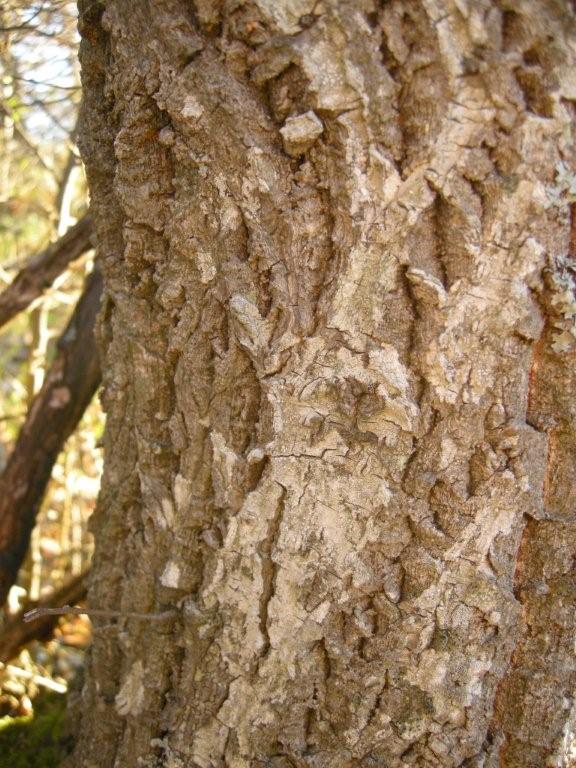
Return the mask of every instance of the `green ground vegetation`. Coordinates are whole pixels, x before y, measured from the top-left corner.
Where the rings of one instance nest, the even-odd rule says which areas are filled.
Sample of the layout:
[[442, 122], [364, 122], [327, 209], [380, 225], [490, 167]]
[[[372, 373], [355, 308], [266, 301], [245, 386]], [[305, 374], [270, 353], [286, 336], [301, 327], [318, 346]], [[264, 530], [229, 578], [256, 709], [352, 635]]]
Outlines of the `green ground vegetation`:
[[0, 768], [56, 768], [67, 753], [67, 739], [64, 733], [64, 722], [66, 706], [66, 699], [64, 695], [52, 693], [38, 695], [34, 702], [34, 715], [14, 718], [6, 717], [0, 719]]

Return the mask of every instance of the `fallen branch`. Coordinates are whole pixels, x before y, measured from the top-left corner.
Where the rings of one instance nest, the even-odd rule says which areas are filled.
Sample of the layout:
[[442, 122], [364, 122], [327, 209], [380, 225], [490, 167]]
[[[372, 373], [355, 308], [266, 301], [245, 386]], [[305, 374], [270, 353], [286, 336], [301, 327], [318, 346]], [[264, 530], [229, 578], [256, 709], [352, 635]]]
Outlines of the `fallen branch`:
[[86, 595], [87, 572], [70, 581], [61, 588], [33, 605], [29, 604], [22, 610], [9, 619], [0, 634], [0, 662], [5, 663], [16, 657], [26, 645], [35, 640], [43, 640], [50, 636], [58, 621], [58, 616], [47, 613], [41, 614], [34, 623], [26, 623], [25, 616], [31, 609], [56, 608], [70, 602], [77, 603], [83, 600]]
[[93, 229], [91, 216], [87, 214], [75, 225], [68, 230], [61, 238], [32, 259], [28, 263], [16, 276], [12, 282], [0, 295], [0, 328], [28, 306], [45, 291], [66, 268], [70, 263], [78, 258], [92, 247], [91, 238]]
[[56, 460], [66, 440], [74, 430], [98, 387], [101, 377], [97, 351], [93, 332], [95, 319], [99, 307], [102, 284], [100, 273], [95, 271], [88, 279], [83, 293], [65, 330], [58, 343], [58, 351], [40, 391], [34, 399], [4, 471], [0, 477], [0, 606], [4, 604], [9, 590], [15, 580], [28, 548], [32, 529]]
[[61, 694], [67, 693], [67, 684], [59, 683], [45, 676], [39, 675], [12, 665], [7, 665], [5, 671], [9, 676], [19, 678], [33, 682], [36, 685]]

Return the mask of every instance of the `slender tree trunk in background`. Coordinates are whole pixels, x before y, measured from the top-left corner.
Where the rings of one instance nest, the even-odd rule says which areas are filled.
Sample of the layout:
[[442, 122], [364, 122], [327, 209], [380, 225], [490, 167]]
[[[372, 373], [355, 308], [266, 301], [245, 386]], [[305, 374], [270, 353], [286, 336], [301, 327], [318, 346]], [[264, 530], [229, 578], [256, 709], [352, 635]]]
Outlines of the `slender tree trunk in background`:
[[0, 608], [4, 605], [30, 547], [31, 536], [35, 530], [36, 516], [44, 498], [54, 465], [66, 441], [74, 431], [100, 384], [100, 367], [94, 334], [94, 326], [100, 303], [103, 279], [98, 271], [87, 277], [85, 289], [58, 343], [55, 357], [47, 373], [45, 382], [32, 402], [5, 467], [0, 475]]
[[176, 768], [471, 766], [519, 768], [572, 765], [576, 584], [574, 340], [574, 245], [569, 217], [573, 194], [574, 18], [570, 3], [551, 0], [390, 0], [254, 0], [250, 2], [81, 0], [84, 102], [81, 133], [106, 284], [99, 334], [105, 362], [106, 472], [93, 526], [97, 544], [90, 598], [91, 607], [155, 613], [175, 609], [171, 621], [96, 622], [74, 767], [157, 766]]

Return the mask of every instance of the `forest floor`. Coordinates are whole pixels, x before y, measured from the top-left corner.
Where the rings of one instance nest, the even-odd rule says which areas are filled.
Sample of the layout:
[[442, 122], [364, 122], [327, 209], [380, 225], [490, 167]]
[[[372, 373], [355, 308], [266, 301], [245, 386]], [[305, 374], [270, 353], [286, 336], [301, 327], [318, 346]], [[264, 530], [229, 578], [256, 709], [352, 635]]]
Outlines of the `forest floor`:
[[46, 642], [34, 642], [6, 665], [0, 665], [0, 768], [56, 768], [72, 746], [72, 734], [66, 729], [65, 716], [68, 695], [73, 695], [81, 687], [84, 653], [90, 639], [90, 622], [84, 617], [75, 617], [62, 620], [53, 638]]

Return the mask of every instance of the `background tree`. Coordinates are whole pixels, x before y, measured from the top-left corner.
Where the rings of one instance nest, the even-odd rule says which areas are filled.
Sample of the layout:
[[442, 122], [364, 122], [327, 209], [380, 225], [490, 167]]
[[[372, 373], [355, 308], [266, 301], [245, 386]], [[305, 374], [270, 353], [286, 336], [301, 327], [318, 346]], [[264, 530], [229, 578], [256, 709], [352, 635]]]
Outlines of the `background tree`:
[[93, 302], [83, 300], [73, 311], [92, 263], [91, 220], [86, 214], [86, 188], [74, 136], [80, 93], [78, 76], [76, 10], [74, 2], [5, 0], [0, 9], [0, 322], [0, 366], [2, 370], [0, 413], [0, 605], [4, 606], [0, 620], [0, 661], [13, 664], [0, 667], [0, 716], [31, 712], [38, 685], [64, 691], [80, 655], [63, 647], [62, 637], [47, 646], [36, 643], [15, 659], [24, 642], [57, 621], [51, 616], [39, 624], [23, 627], [18, 608], [38, 599], [52, 606], [59, 595], [82, 597], [82, 573], [89, 562], [91, 545], [86, 524], [98, 489], [100, 456], [95, 447], [102, 418], [97, 404], [92, 405], [79, 430], [74, 430], [100, 379], [90, 323], [98, 307], [98, 280], [92, 280], [86, 290]]
[[523, 768], [573, 764], [575, 584], [574, 457], [574, 241], [570, 210], [574, 197], [574, 14], [570, 3], [550, 0], [389, 0], [253, 0], [249, 2], [81, 0], [83, 108], [80, 132], [106, 285], [100, 329], [104, 368], [106, 470], [94, 524], [97, 541], [91, 607], [163, 616], [164, 622], [131, 618], [97, 621], [84, 693], [81, 737], [71, 764], [85, 768], [146, 765], [211, 767], [496, 766]]

